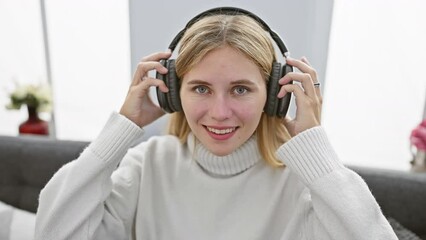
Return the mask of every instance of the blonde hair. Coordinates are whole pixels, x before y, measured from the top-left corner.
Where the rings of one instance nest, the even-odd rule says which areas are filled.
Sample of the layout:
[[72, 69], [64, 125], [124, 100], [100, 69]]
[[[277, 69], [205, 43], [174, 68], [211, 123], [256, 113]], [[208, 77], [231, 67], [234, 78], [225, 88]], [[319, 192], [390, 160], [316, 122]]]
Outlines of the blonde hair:
[[[176, 60], [176, 72], [179, 79], [183, 79], [183, 76], [187, 73], [208, 53], [222, 46], [226, 45], [231, 47], [242, 53], [255, 63], [260, 69], [265, 82], [269, 80], [269, 76], [272, 68], [272, 62], [276, 60], [275, 52], [269, 35], [255, 20], [250, 17], [242, 15], [213, 15], [202, 18], [192, 25], [185, 33], [180, 42], [179, 54]], [[259, 150], [264, 160], [273, 167], [279, 167], [284, 166], [282, 162], [277, 159], [275, 152], [290, 136], [281, 119], [269, 116], [264, 112], [261, 117], [261, 119], [255, 133], [257, 137]], [[170, 119], [168, 133], [178, 137], [182, 143], [186, 143], [188, 135], [191, 131], [183, 111], [172, 114]]]

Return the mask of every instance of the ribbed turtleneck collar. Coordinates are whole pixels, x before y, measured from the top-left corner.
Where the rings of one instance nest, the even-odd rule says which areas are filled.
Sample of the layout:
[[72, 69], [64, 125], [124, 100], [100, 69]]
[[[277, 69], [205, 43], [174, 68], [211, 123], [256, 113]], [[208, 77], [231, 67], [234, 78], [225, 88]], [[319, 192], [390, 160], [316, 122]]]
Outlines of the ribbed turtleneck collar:
[[226, 176], [230, 176], [238, 174], [246, 170], [251, 167], [261, 159], [261, 155], [258, 148], [256, 138], [257, 137], [253, 136], [241, 146], [230, 154], [225, 156], [217, 156], [212, 153], [206, 148], [197, 140], [193, 134], [189, 134], [188, 139], [188, 145], [191, 152], [193, 156], [199, 165], [206, 171], [215, 175]]

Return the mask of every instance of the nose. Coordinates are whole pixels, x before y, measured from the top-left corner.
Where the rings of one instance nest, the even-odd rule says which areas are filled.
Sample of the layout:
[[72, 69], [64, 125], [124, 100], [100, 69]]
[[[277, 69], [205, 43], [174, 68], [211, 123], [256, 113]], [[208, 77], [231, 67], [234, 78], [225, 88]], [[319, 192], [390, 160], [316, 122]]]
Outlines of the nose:
[[225, 96], [216, 96], [213, 100], [209, 107], [209, 114], [211, 118], [217, 121], [223, 121], [230, 118], [232, 115], [232, 104], [230, 100]]

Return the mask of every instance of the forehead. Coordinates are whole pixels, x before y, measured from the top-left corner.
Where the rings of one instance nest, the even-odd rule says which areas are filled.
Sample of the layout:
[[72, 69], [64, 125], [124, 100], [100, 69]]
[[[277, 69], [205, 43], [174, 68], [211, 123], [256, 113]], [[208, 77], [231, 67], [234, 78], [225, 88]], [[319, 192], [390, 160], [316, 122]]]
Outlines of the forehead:
[[260, 69], [253, 61], [237, 50], [228, 46], [223, 46], [209, 52], [191, 69], [183, 77], [183, 83], [189, 80], [200, 80], [214, 83], [219, 81], [224, 82], [231, 82], [244, 79], [256, 82], [264, 82]]

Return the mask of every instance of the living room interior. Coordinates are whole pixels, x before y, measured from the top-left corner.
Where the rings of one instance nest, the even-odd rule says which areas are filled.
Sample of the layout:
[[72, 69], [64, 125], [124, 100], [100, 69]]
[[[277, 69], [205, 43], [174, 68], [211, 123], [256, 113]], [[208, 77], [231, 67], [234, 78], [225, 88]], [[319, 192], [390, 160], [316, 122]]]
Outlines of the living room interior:
[[[16, 1], [6, 0], [0, 2], [0, 24], [2, 31], [0, 42], [0, 166], [0, 240], [30, 240], [34, 231], [39, 192], [60, 167], [76, 158], [91, 141], [95, 139], [111, 113], [118, 111], [125, 98], [134, 71], [141, 58], [153, 52], [165, 50], [172, 39], [188, 20], [201, 11], [214, 7], [229, 6], [244, 8], [261, 16], [284, 40], [293, 58], [307, 57], [318, 73], [324, 100], [322, 110], [321, 123], [341, 160], [364, 178], [400, 239], [426, 239], [426, 108], [426, 80], [422, 73], [426, 46], [426, 28], [424, 28], [426, 4], [422, 1], [372, 1], [328, 0], [319, 2], [314, 0], [293, 1], [287, 0], [278, 2], [270, 0], [257, 2], [223, 0], [215, 2], [202, 2], [193, 0], [173, 1], [65, 1]], [[23, 102], [17, 110], [11, 104], [11, 93], [28, 85], [47, 86], [47, 110], [36, 114], [45, 125], [43, 134], [25, 132], [25, 124], [29, 119], [29, 109]], [[165, 134], [168, 114], [146, 128], [142, 142], [152, 136]], [[295, 117], [296, 109], [292, 101], [288, 115]], [[151, 89], [151, 96], [155, 99], [155, 89]]]

